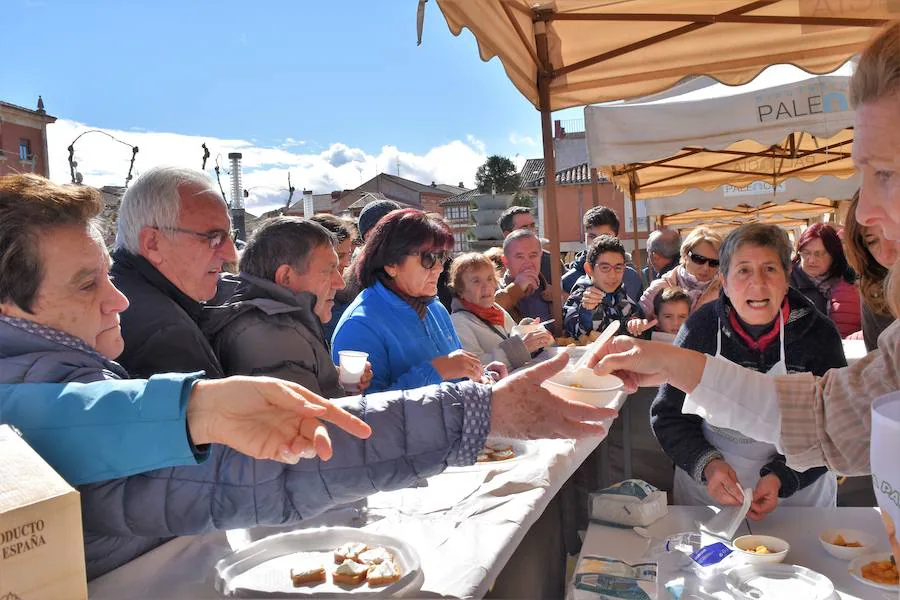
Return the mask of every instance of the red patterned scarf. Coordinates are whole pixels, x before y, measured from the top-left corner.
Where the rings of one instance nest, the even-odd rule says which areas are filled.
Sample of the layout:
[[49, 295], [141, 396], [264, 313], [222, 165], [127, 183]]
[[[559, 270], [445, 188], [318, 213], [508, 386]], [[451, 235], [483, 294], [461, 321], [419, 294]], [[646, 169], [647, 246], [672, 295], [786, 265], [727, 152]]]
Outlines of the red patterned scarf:
[[464, 309], [478, 317], [484, 321], [501, 328], [505, 326], [505, 316], [503, 310], [495, 304], [487, 308], [470, 302], [460, 298], [460, 302]]

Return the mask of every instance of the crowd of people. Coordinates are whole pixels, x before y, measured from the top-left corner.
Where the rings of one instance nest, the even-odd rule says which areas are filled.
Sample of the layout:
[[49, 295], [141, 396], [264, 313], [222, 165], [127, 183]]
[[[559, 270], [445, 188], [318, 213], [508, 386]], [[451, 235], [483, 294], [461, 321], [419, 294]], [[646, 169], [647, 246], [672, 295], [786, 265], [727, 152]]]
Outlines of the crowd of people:
[[[219, 529], [292, 522], [381, 490], [408, 486], [449, 466], [473, 464], [488, 435], [527, 438], [596, 436], [615, 412], [563, 400], [540, 385], [567, 363], [564, 355], [521, 369], [554, 342], [553, 328], [579, 340], [618, 322], [622, 335], [593, 355], [591, 367], [620, 375], [630, 391], [642, 384], [662, 384], [646, 418], [675, 473], [673, 494], [677, 503], [730, 505], [743, 502], [743, 488], [753, 489], [750, 518], [762, 519], [779, 505], [835, 506], [838, 474], [868, 474], [869, 409], [874, 397], [898, 390], [897, 282], [900, 221], [894, 169], [897, 143], [894, 122], [900, 87], [900, 25], [894, 25], [864, 53], [852, 86], [858, 113], [854, 157], [863, 175], [863, 188], [852, 204], [844, 229], [816, 222], [791, 241], [780, 227], [751, 222], [722, 235], [703, 226], [686, 233], [654, 231], [647, 240], [647, 266], [639, 272], [620, 239], [618, 215], [608, 207], [593, 207], [583, 215], [584, 249], [554, 282], [534, 216], [527, 207], [509, 207], [498, 220], [505, 237], [501, 250], [452, 256], [453, 233], [440, 216], [386, 202], [368, 204], [355, 223], [333, 216], [269, 218], [237, 252], [226, 202], [202, 172], [172, 167], [151, 168], [133, 182], [120, 203], [115, 248], [106, 249], [94, 223], [103, 206], [96, 189], [57, 185], [34, 174], [0, 178], [0, 378], [3, 421], [16, 425], [31, 444], [81, 492], [88, 577], [100, 576], [174, 537]], [[366, 367], [352, 389], [342, 382], [341, 352], [365, 352]], [[873, 353], [848, 369], [841, 338], [862, 338]], [[46, 434], [68, 422], [96, 435]], [[553, 294], [564, 297], [562, 322], [553, 324]], [[674, 343], [651, 342], [654, 332], [674, 336]]]

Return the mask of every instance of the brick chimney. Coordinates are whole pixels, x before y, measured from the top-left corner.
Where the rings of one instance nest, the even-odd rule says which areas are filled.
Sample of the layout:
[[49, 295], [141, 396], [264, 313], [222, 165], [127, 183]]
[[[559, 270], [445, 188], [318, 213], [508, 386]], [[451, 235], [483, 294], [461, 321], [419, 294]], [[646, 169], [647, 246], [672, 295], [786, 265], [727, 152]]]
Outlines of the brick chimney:
[[554, 139], [561, 139], [565, 137], [566, 133], [565, 128], [561, 126], [561, 120], [554, 120]]

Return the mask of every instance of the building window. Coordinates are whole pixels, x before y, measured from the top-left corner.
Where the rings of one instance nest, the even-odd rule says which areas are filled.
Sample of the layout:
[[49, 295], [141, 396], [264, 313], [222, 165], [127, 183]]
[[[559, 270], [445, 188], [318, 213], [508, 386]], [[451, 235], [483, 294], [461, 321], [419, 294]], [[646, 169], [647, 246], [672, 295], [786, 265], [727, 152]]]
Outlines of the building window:
[[469, 247], [468, 238], [467, 240], [466, 232], [456, 232], [453, 234], [454, 240], [454, 250], [457, 252], [463, 252], [468, 251]]
[[449, 221], [459, 221], [468, 222], [468, 207], [464, 206], [452, 206], [445, 209], [445, 218]]
[[19, 142], [19, 160], [24, 161], [30, 160], [32, 157], [31, 144], [30, 140], [22, 138]]

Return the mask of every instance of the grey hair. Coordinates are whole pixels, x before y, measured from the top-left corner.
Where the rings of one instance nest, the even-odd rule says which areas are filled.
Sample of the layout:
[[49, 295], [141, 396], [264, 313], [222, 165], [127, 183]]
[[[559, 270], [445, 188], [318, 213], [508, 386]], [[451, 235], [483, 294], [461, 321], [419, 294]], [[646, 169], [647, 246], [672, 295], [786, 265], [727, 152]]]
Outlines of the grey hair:
[[528, 238], [536, 240], [539, 246], [541, 245], [540, 240], [536, 234], [532, 231], [527, 229], [520, 229], [512, 232], [506, 237], [503, 243], [503, 250], [505, 255], [508, 248], [512, 243]]
[[326, 245], [333, 248], [337, 244], [335, 236], [320, 224], [297, 217], [281, 216], [267, 220], [254, 232], [241, 256], [239, 265], [241, 272], [258, 278], [274, 281], [277, 269], [286, 263], [302, 274], [308, 270], [310, 258], [314, 249]]
[[681, 244], [681, 239], [680, 235], [677, 231], [669, 229], [663, 229], [651, 232], [648, 237], [647, 246], [648, 253], [654, 252], [668, 259], [673, 259], [679, 256]]
[[179, 188], [190, 185], [204, 188], [222, 201], [223, 206], [228, 206], [220, 194], [214, 187], [211, 179], [204, 173], [193, 169], [170, 166], [158, 166], [150, 169], [139, 176], [125, 192], [118, 211], [115, 247], [124, 249], [136, 254], [140, 254], [140, 232], [145, 227], [154, 227], [162, 229], [173, 229], [177, 226], [181, 205]]
[[731, 265], [731, 261], [735, 253], [745, 244], [750, 244], [755, 246], [774, 250], [778, 256], [786, 277], [790, 274], [792, 247], [787, 232], [778, 226], [760, 223], [750, 223], [741, 226], [730, 232], [723, 242], [719, 252], [720, 266], [720, 273], [727, 278]]

